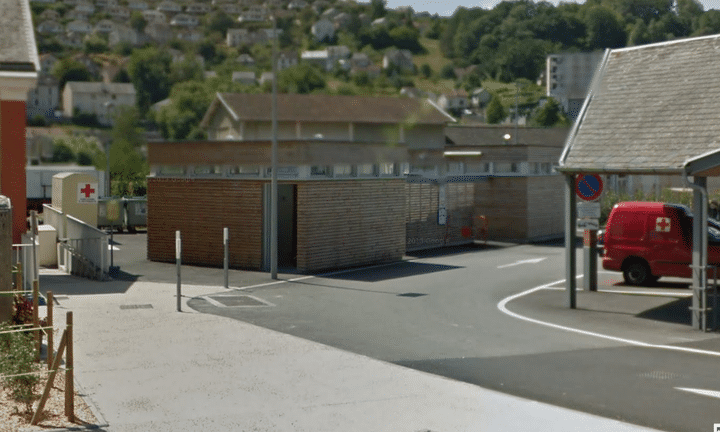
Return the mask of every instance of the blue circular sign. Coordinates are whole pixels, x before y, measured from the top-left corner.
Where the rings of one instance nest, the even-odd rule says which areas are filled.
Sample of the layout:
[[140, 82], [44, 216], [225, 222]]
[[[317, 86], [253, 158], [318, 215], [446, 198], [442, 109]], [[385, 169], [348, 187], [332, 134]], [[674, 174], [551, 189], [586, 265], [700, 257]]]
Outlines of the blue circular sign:
[[576, 193], [582, 200], [591, 201], [596, 199], [601, 195], [603, 188], [603, 182], [599, 175], [595, 174], [582, 174], [577, 177], [576, 184]]

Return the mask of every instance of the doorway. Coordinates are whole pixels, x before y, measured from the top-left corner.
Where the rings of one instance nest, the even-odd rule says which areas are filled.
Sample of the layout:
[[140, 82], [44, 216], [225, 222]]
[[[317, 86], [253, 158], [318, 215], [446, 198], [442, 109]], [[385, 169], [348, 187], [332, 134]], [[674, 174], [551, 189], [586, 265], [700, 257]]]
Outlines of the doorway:
[[[297, 207], [296, 203], [297, 189], [296, 184], [278, 184], [278, 268], [295, 268], [297, 264]], [[269, 271], [271, 266], [270, 244], [271, 204], [271, 184], [266, 184], [263, 191], [263, 253], [263, 271]]]

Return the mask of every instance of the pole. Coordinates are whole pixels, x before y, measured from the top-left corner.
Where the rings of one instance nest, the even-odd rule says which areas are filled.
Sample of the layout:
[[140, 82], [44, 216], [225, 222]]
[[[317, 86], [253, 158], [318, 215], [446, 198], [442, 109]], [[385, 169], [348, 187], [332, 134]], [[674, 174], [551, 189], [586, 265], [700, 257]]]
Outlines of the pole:
[[597, 230], [591, 229], [586, 229], [584, 232], [584, 248], [583, 246], [584, 258], [583, 287], [585, 291], [597, 291], [597, 262], [598, 258], [597, 245]]
[[54, 328], [53, 317], [54, 299], [52, 291], [47, 291], [47, 326], [49, 327], [47, 337], [48, 335], [47, 350], [47, 365], [50, 370], [53, 362], [54, 348]]
[[176, 232], [176, 256], [177, 278], [177, 290], [176, 294], [177, 300], [177, 311], [181, 313], [181, 235], [179, 229]]
[[223, 230], [224, 255], [224, 287], [229, 289], [229, 234], [229, 230], [226, 226]]
[[566, 175], [565, 198], [566, 203], [565, 212], [565, 236], [566, 270], [566, 289], [568, 293], [568, 307], [572, 309], [576, 309], [576, 258], [575, 251], [576, 235], [575, 231], [576, 227], [576, 211], [575, 188], [575, 175]]
[[276, 17], [273, 16], [273, 36], [272, 69], [273, 74], [272, 83], [272, 141], [271, 196], [271, 224], [270, 231], [271, 279], [277, 279], [278, 268], [278, 201], [278, 153], [277, 130], [278, 126], [277, 99], [277, 42]]
[[73, 314], [70, 310], [66, 315], [66, 335], [67, 339], [66, 350], [66, 361], [65, 404], [65, 414], [70, 422], [74, 422], [74, 383], [73, 370], [74, 366], [73, 351]]
[[32, 254], [32, 270], [33, 280], [38, 279], [39, 275], [38, 276], [39, 271], [38, 267], [37, 252], [36, 244], [37, 240], [38, 228], [37, 211], [33, 210], [30, 213], [31, 220], [31, 224]]
[[[33, 325], [35, 327], [39, 327], [39, 282], [36, 278], [32, 283], [33, 289], [32, 295], [33, 303], [33, 309], [32, 313]], [[42, 330], [38, 330], [35, 332], [36, 346], [36, 351], [35, 356], [36, 362], [40, 362], [40, 354], [42, 343]]]

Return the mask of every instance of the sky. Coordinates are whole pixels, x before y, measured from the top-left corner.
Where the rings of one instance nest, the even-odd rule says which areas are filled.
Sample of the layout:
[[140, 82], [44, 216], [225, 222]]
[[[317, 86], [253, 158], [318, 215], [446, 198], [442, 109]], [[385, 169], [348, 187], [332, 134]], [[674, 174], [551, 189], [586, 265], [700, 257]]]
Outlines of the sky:
[[[415, 12], [430, 12], [432, 15], [436, 13], [441, 16], [451, 16], [459, 5], [468, 8], [480, 7], [486, 9], [491, 9], [501, 0], [386, 0], [386, 7], [392, 9], [402, 6], [411, 6]], [[699, 0], [703, 5], [705, 10], [714, 9], [720, 9], [720, 0]], [[557, 5], [560, 0], [549, 0], [550, 2]]]

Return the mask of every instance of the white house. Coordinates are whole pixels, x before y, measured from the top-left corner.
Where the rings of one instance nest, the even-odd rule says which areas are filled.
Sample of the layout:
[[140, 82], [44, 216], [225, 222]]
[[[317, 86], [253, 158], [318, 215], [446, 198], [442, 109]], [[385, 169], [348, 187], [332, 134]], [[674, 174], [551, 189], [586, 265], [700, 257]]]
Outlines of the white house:
[[141, 11], [141, 12], [149, 9], [148, 3], [144, 1], [138, 0], [131, 0], [128, 4], [128, 8], [135, 11]]
[[299, 10], [303, 9], [307, 6], [307, 2], [304, 0], [291, 0], [288, 5], [286, 9], [293, 10]]
[[118, 5], [108, 6], [106, 11], [113, 19], [120, 20], [128, 20], [130, 17], [130, 9], [126, 7]]
[[490, 102], [492, 98], [492, 94], [487, 90], [483, 88], [478, 88], [472, 92], [471, 99], [471, 105], [476, 108], [484, 108]]
[[335, 29], [334, 24], [330, 21], [326, 19], [321, 19], [314, 24], [311, 28], [311, 32], [317, 42], [322, 41], [327, 39], [331, 39], [334, 37]]
[[78, 2], [74, 9], [75, 10], [81, 13], [89, 14], [93, 14], [94, 13], [96, 9], [94, 5], [88, 2]]
[[28, 91], [26, 105], [27, 117], [30, 118], [40, 115], [48, 119], [55, 118], [55, 112], [59, 107], [59, 82], [55, 77], [49, 74], [41, 73], [38, 78], [36, 86]]
[[188, 14], [181, 13], [172, 18], [170, 22], [171, 26], [186, 27], [195, 27], [199, 25], [199, 20], [197, 16], [188, 15]]
[[39, 56], [40, 68], [40, 72], [45, 74], [49, 74], [52, 70], [56, 63], [59, 61], [58, 58], [51, 54], [43, 54]]
[[185, 9], [185, 13], [192, 14], [204, 14], [208, 13], [212, 10], [211, 9], [210, 5], [203, 3], [194, 3], [187, 5]]
[[224, 12], [229, 15], [239, 15], [242, 11], [242, 7], [239, 5], [235, 3], [223, 3], [216, 6], [221, 10]]
[[452, 92], [441, 94], [438, 99], [438, 105], [444, 110], [464, 110], [469, 106], [468, 93], [462, 89], [458, 89]]
[[279, 53], [277, 59], [277, 67], [278, 71], [280, 71], [289, 68], [298, 64], [298, 56], [296, 51], [285, 51]]
[[99, 33], [104, 33], [108, 34], [112, 32], [116, 28], [117, 24], [112, 21], [107, 19], [103, 19], [103, 20], [98, 21], [96, 25], [95, 26], [95, 31]]
[[301, 54], [301, 60], [308, 63], [313, 64], [320, 66], [322, 70], [326, 71], [330, 71], [333, 67], [333, 63], [330, 58], [327, 50], [316, 50], [312, 51], [306, 51]]
[[395, 49], [391, 49], [386, 52], [383, 58], [383, 69], [387, 69], [393, 65], [398, 67], [403, 70], [413, 70], [414, 66], [412, 53], [408, 50], [404, 49], [400, 50]]
[[258, 81], [261, 86], [265, 84], [267, 82], [272, 82], [273, 78], [273, 73], [271, 72], [263, 72], [260, 77]]
[[253, 57], [249, 54], [243, 53], [244, 54], [240, 54], [235, 61], [242, 65], [251, 67], [255, 65], [255, 61]]
[[71, 32], [84, 34], [88, 34], [92, 32], [93, 26], [88, 22], [84, 20], [76, 20], [69, 22], [66, 26], [66, 31]]
[[603, 58], [604, 51], [596, 52], [555, 54], [548, 56], [546, 62], [546, 82], [547, 95], [554, 98], [562, 105], [564, 110], [573, 121], [577, 117], [587, 95], [593, 77], [596, 70]]
[[40, 21], [53, 20], [58, 20], [60, 17], [60, 13], [57, 11], [53, 9], [47, 9], [38, 15], [38, 17]]
[[173, 33], [172, 29], [169, 24], [165, 23], [155, 22], [151, 22], [145, 27], [144, 32], [152, 41], [159, 43], [166, 43], [173, 39]]
[[110, 32], [108, 36], [109, 38], [108, 42], [110, 46], [114, 46], [120, 43], [129, 43], [135, 46], [139, 45], [145, 42], [146, 37], [145, 39], [144, 35], [136, 31], [135, 29], [128, 26], [121, 25], [117, 25], [114, 30]]
[[249, 9], [241, 13], [240, 17], [238, 19], [239, 22], [263, 22], [268, 20], [267, 10], [264, 6], [260, 5], [252, 5]]
[[134, 106], [136, 103], [136, 92], [133, 84], [122, 83], [83, 82], [71, 81], [66, 83], [63, 93], [63, 111], [66, 116], [72, 116], [74, 112], [78, 111], [88, 113], [95, 114], [100, 122], [106, 125], [111, 125], [113, 113], [119, 106]]
[[146, 10], [142, 12], [143, 18], [149, 23], [167, 23], [167, 15], [159, 10]]
[[65, 32], [63, 28], [57, 21], [53, 20], [47, 20], [49, 21], [44, 21], [37, 25], [37, 32], [41, 34], [57, 34]]
[[256, 85], [257, 83], [255, 73], [250, 71], [236, 71], [232, 73], [232, 81], [235, 82], [246, 85]]
[[156, 10], [162, 12], [172, 14], [180, 13], [182, 10], [181, 6], [175, 2], [166, 0], [162, 2], [157, 6]]

